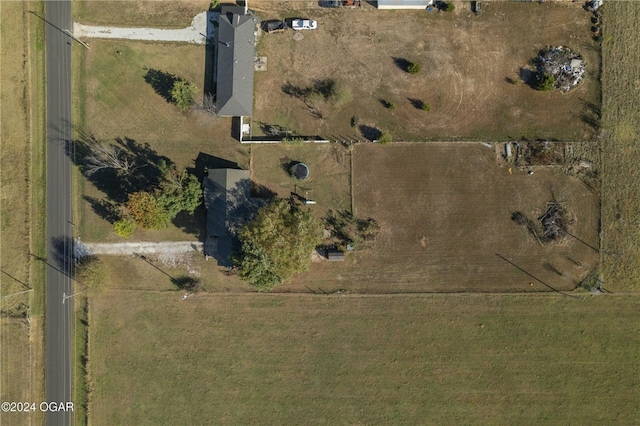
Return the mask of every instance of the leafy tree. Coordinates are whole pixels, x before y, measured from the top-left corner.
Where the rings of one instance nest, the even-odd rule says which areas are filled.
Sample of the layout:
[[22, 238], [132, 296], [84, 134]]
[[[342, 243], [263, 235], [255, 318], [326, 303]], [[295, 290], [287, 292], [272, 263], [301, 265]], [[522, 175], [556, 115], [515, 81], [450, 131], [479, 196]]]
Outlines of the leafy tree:
[[184, 80], [177, 80], [174, 85], [171, 91], [171, 97], [176, 105], [181, 111], [186, 112], [194, 104], [194, 100], [196, 92], [196, 86]]
[[407, 72], [411, 74], [416, 74], [420, 71], [421, 67], [419, 63], [414, 62], [410, 62], [407, 67]]
[[539, 79], [536, 85], [536, 89], [542, 91], [548, 91], [552, 90], [555, 86], [555, 79], [553, 75], [549, 74], [543, 74]]
[[261, 290], [266, 290], [279, 283], [289, 278], [294, 274], [308, 269], [310, 262], [310, 254], [323, 239], [322, 224], [307, 210], [303, 210], [283, 199], [275, 199], [260, 210], [255, 218], [240, 230], [239, 237], [242, 245], [240, 254], [236, 258], [236, 263], [240, 270], [239, 275]]
[[129, 238], [135, 231], [136, 227], [136, 223], [132, 220], [128, 218], [124, 218], [117, 221], [113, 223], [114, 231], [116, 234], [125, 238]]
[[428, 112], [430, 111], [431, 107], [430, 103], [422, 102], [420, 106], [423, 111]]
[[195, 210], [202, 202], [202, 191], [201, 186], [196, 176], [188, 173], [186, 170], [179, 172], [173, 167], [160, 166], [164, 173], [164, 180], [159, 190], [158, 200], [163, 205], [167, 212], [170, 219], [174, 218], [180, 211], [186, 211], [193, 215]]
[[250, 283], [260, 291], [265, 291], [282, 282], [283, 278], [276, 272], [276, 267], [270, 256], [260, 247], [250, 240], [242, 241], [241, 251], [241, 255], [236, 259], [239, 266], [239, 277], [244, 280]]
[[392, 140], [392, 139], [391, 135], [385, 132], [382, 132], [379, 137], [378, 140], [378, 141], [381, 145], [385, 145], [391, 142]]
[[129, 213], [136, 223], [143, 228], [148, 229], [162, 229], [166, 227], [170, 220], [167, 210], [161, 201], [155, 195], [148, 192], [137, 192], [130, 195], [127, 205]]

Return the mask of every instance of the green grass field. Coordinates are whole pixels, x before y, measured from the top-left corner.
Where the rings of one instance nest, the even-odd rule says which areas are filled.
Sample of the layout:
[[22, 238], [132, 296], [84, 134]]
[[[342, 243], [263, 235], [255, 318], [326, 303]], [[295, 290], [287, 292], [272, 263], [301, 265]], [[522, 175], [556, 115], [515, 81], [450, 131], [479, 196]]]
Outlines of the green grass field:
[[622, 296], [593, 297], [583, 292], [581, 300], [554, 295], [524, 296], [450, 295], [383, 297], [232, 295], [201, 295], [182, 301], [175, 294], [139, 292], [113, 292], [91, 300], [89, 355], [91, 370], [90, 416], [92, 424], [384, 424], [637, 424], [640, 420], [638, 377], [640, 361], [638, 323], [639, 298]]
[[603, 129], [602, 150], [603, 173], [602, 178], [602, 268], [609, 287], [624, 289], [640, 289], [640, 229], [637, 225], [640, 220], [640, 148], [640, 85], [638, 81], [638, 65], [640, 61], [640, 24], [636, 18], [640, 8], [640, 4], [633, 2], [609, 2], [604, 9], [603, 87], [602, 125]]

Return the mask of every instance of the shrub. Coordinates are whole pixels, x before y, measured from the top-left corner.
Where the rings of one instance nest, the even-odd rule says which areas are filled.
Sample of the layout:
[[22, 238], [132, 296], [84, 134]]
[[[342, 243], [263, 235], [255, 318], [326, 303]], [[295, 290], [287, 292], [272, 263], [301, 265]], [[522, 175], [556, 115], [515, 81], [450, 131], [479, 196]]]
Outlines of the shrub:
[[175, 104], [181, 111], [186, 112], [194, 104], [194, 100], [196, 91], [196, 87], [192, 84], [184, 80], [179, 80], [175, 82], [173, 87], [171, 91], [171, 97]]
[[429, 112], [431, 108], [430, 104], [425, 102], [422, 102], [421, 107], [422, 110], [426, 112]]
[[116, 234], [125, 238], [130, 238], [134, 232], [136, 228], [136, 224], [133, 220], [126, 218], [116, 221], [113, 225], [115, 234]]
[[391, 110], [395, 110], [396, 108], [396, 104], [391, 102], [388, 102], [387, 104], [387, 108]]
[[542, 91], [549, 91], [553, 89], [555, 85], [555, 79], [553, 75], [547, 74], [545, 74], [540, 77], [539, 77], [538, 81], [536, 85], [536, 89]]
[[391, 142], [392, 140], [392, 139], [391, 135], [385, 132], [382, 132], [378, 139], [378, 141], [381, 145], [385, 145]]
[[414, 62], [410, 62], [408, 66], [407, 67], [407, 72], [411, 74], [416, 74], [420, 71], [421, 67], [419, 63]]
[[444, 10], [448, 12], [451, 12], [455, 10], [455, 5], [453, 3], [449, 2], [450, 3], [446, 3], [444, 7]]

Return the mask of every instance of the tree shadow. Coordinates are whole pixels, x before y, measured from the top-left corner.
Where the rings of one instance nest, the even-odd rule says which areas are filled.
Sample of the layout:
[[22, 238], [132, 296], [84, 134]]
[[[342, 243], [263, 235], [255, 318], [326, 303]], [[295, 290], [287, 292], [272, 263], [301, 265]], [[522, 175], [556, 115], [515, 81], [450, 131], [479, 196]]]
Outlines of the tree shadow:
[[165, 99], [168, 103], [173, 103], [171, 92], [176, 82], [181, 80], [180, 78], [173, 74], [155, 69], [144, 67], [147, 71], [144, 77], [145, 82], [152, 86], [156, 93]]
[[299, 163], [299, 161], [292, 160], [288, 157], [286, 156], [282, 158], [280, 158], [280, 165], [287, 175], [290, 175], [290, 168]]
[[202, 284], [200, 279], [186, 275], [182, 275], [184, 276], [172, 277], [171, 280], [172, 284], [176, 285], [180, 290], [186, 291], [190, 292], [195, 293], [202, 290]]
[[396, 66], [400, 69], [405, 72], [409, 72], [409, 67], [411, 64], [411, 62], [405, 58], [393, 57], [392, 58]]
[[308, 95], [310, 91], [309, 87], [304, 87], [296, 86], [289, 82], [287, 82], [281, 88], [282, 92], [290, 96], [300, 99], [304, 100]]
[[392, 103], [384, 99], [380, 98], [378, 100], [381, 105], [385, 108], [387, 109], [391, 109], [392, 105]]
[[370, 141], [373, 141], [378, 140], [382, 133], [381, 130], [375, 127], [366, 125], [361, 125], [360, 124], [359, 129], [363, 137], [364, 137]]
[[253, 198], [265, 199], [269, 200], [275, 197], [278, 194], [272, 190], [268, 187], [262, 184], [252, 181], [251, 182], [250, 197]]
[[222, 168], [237, 169], [241, 169], [237, 163], [215, 156], [200, 152], [194, 161], [194, 167], [187, 167], [187, 172], [194, 175], [202, 182], [207, 173], [207, 169], [218, 169]]
[[46, 260], [47, 265], [57, 270], [61, 273], [71, 278], [72, 278], [73, 253], [74, 253], [73, 249], [74, 245], [73, 239], [69, 237], [53, 237], [51, 241], [51, 246], [52, 248], [51, 253], [53, 257]]
[[[159, 185], [164, 177], [163, 169], [174, 164], [170, 159], [157, 153], [148, 143], [141, 144], [130, 138], [116, 138], [111, 142], [106, 143], [100, 142], [92, 135], [86, 132], [79, 132], [79, 138], [67, 145], [67, 154], [86, 176], [89, 181], [99, 190], [106, 194], [109, 200], [120, 203], [126, 202], [130, 193], [141, 191], [151, 191]], [[88, 174], [86, 166], [88, 157], [92, 152], [92, 147], [99, 145], [111, 145], [120, 150], [120, 156], [135, 165], [126, 171], [111, 168], [104, 168]]]
[[412, 105], [414, 108], [422, 110], [423, 108], [424, 102], [418, 99], [412, 98], [408, 98], [408, 100]]
[[207, 212], [204, 204], [200, 204], [194, 211], [193, 215], [185, 211], [180, 211], [172, 221], [173, 224], [184, 232], [195, 236], [198, 241], [204, 242], [206, 234]]
[[532, 70], [528, 68], [524, 67], [520, 68], [520, 77], [523, 82], [533, 89], [536, 89], [536, 87], [538, 83], [537, 75], [537, 71]]
[[89, 203], [93, 211], [101, 218], [107, 221], [112, 224], [121, 218], [119, 210], [117, 204], [113, 202], [106, 199], [100, 200], [96, 198], [85, 195], [83, 195], [82, 198]]

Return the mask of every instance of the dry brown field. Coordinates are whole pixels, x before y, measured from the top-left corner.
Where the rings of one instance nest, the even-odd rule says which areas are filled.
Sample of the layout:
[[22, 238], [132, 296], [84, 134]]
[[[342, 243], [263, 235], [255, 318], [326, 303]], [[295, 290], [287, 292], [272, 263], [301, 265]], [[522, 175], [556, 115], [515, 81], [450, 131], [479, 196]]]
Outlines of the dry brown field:
[[615, 288], [636, 290], [640, 288], [640, 229], [637, 225], [640, 220], [640, 82], [638, 78], [638, 66], [640, 62], [640, 22], [636, 19], [640, 10], [640, 2], [609, 2], [603, 11], [604, 15], [603, 71], [602, 152], [603, 171], [602, 176], [602, 266], [608, 286]]
[[74, 18], [83, 24], [104, 25], [124, 27], [183, 28], [189, 26], [194, 16], [208, 8], [208, 3], [200, 1], [186, 0], [177, 1], [157, 0], [102, 1], [90, 0], [88, 1], [74, 2]]
[[[0, 326], [0, 401], [42, 401], [43, 382], [42, 353], [43, 340], [42, 329], [42, 303], [44, 299], [43, 268], [35, 263], [29, 254], [33, 252], [40, 254], [44, 248], [43, 221], [43, 191], [42, 170], [44, 137], [42, 92], [44, 78], [43, 23], [32, 15], [30, 11], [41, 13], [41, 5], [33, 2], [0, 2], [0, 9], [0, 131], [0, 301], [1, 305]], [[0, 414], [0, 424], [20, 425], [37, 424], [43, 420], [40, 412], [19, 413], [2, 410]]]
[[[446, 292], [469, 291], [534, 291], [573, 290], [597, 263], [599, 206], [597, 194], [579, 180], [549, 168], [535, 168], [533, 174], [514, 168], [511, 175], [507, 167], [498, 164], [494, 150], [477, 143], [443, 144], [394, 144], [386, 146], [371, 144], [356, 145], [353, 155], [353, 183], [354, 213], [359, 217], [374, 217], [382, 227], [373, 248], [349, 254], [345, 263], [328, 262], [312, 265], [310, 272], [296, 276], [291, 284], [278, 287], [278, 291], [334, 291], [341, 289], [359, 292]], [[544, 213], [547, 201], [562, 201], [574, 219], [568, 230], [572, 234], [559, 244], [541, 245], [527, 229], [512, 222], [511, 213], [519, 211], [534, 220]]]
[[[283, 126], [302, 135], [319, 135], [339, 139], [362, 138], [361, 126], [373, 127], [389, 133], [397, 140], [503, 140], [522, 137], [579, 140], [592, 138], [594, 129], [583, 121], [587, 101], [599, 105], [599, 47], [592, 39], [590, 15], [577, 4], [493, 2], [486, 4], [482, 16], [473, 16], [467, 3], [454, 14], [411, 11], [379, 11], [367, 4], [358, 10], [320, 8], [316, 2], [275, 2], [258, 0], [250, 3], [263, 20], [300, 16], [318, 21], [318, 30], [301, 32], [305, 39], [295, 42], [292, 30], [274, 34], [264, 34], [259, 41], [258, 54], [267, 57], [267, 72], [256, 72], [254, 122]], [[526, 85], [510, 82], [519, 80], [520, 68], [528, 66], [539, 50], [550, 45], [566, 45], [582, 54], [590, 72], [580, 87], [567, 94], [539, 92]], [[352, 101], [338, 107], [321, 108], [325, 118], [313, 118], [302, 100], [284, 93], [283, 86], [309, 87], [314, 80], [334, 79], [350, 92]], [[421, 71], [415, 75], [410, 75], [395, 65], [394, 57], [421, 63]], [[410, 99], [430, 103], [431, 111], [427, 113], [415, 107]], [[395, 109], [386, 109], [381, 100], [395, 104]], [[358, 126], [351, 127], [351, 118], [358, 117]]]
[[637, 331], [638, 298], [625, 296], [595, 297], [583, 293], [582, 301], [553, 294], [529, 295], [326, 296], [300, 295], [201, 295], [182, 301], [172, 294], [116, 291], [90, 299], [90, 425], [137, 424], [374, 424], [636, 424], [640, 421], [638, 375], [640, 335]]

